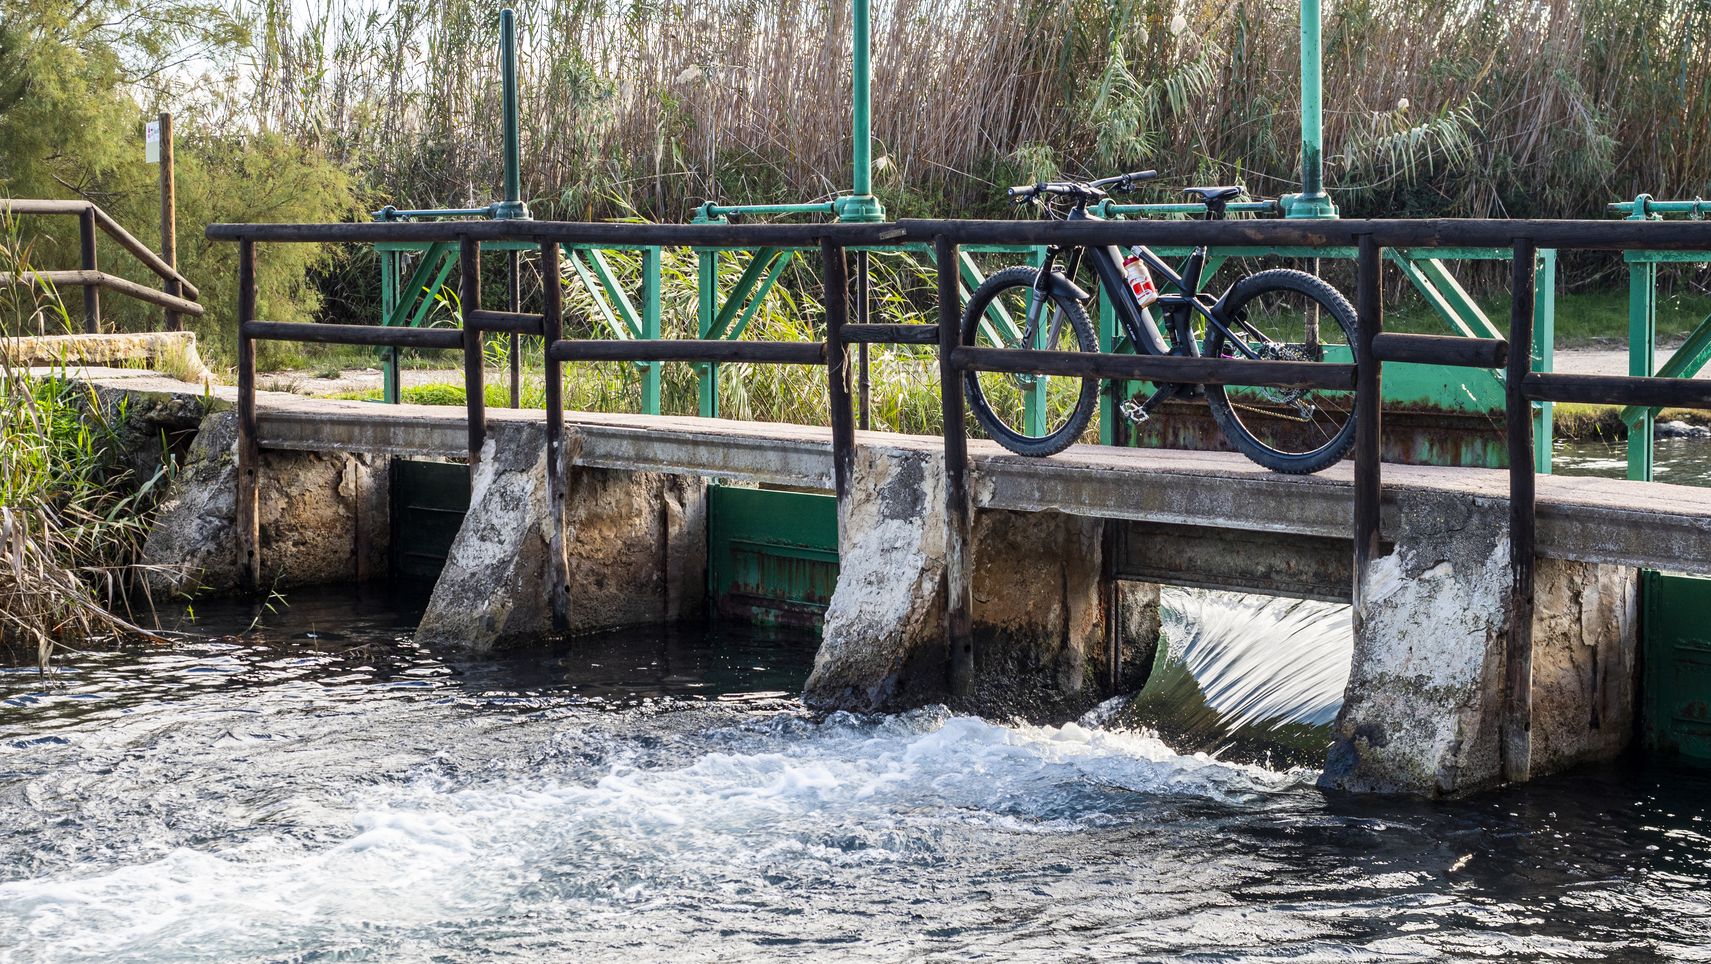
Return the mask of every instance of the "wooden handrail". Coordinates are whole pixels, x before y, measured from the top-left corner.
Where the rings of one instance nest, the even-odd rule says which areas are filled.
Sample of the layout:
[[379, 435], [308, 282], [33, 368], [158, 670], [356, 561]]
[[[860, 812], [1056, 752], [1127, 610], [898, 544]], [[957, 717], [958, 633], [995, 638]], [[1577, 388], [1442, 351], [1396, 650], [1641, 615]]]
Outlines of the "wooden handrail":
[[[176, 269], [151, 250], [98, 205], [85, 200], [21, 199], [0, 199], [0, 214], [80, 214], [87, 211], [92, 212], [97, 226], [162, 280], [177, 284], [184, 297], [194, 301], [203, 293]], [[178, 311], [200, 315], [201, 309], [174, 308]], [[157, 305], [169, 306], [160, 301], [151, 301]]]
[[120, 277], [97, 270], [63, 270], [59, 271], [32, 271], [20, 273], [0, 272], [0, 284], [25, 283], [35, 284], [48, 283], [56, 286], [98, 286], [138, 299], [168, 310], [198, 316], [204, 315], [205, 307], [196, 302], [175, 296]]

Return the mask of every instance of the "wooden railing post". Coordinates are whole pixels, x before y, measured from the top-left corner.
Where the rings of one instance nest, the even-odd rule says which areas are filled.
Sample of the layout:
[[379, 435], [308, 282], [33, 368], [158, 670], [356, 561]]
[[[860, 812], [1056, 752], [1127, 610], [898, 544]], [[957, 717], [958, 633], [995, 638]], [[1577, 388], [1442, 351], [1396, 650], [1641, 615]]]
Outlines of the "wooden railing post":
[[[566, 539], [567, 512], [566, 489], [568, 466], [563, 444], [564, 422], [562, 387], [562, 363], [549, 351], [544, 351], [547, 463], [549, 542], [549, 595], [553, 628], [562, 630], [568, 627], [570, 610], [568, 561]], [[541, 243], [541, 269], [543, 281], [543, 338], [546, 349], [563, 337], [563, 297], [558, 243], [549, 241]]]
[[[160, 201], [161, 260], [175, 273], [177, 268], [176, 247], [176, 201], [172, 113], [160, 112], [158, 119], [159, 126], [160, 162], [159, 167]], [[169, 331], [182, 331], [181, 314], [169, 308], [165, 312], [165, 328]], [[163, 290], [170, 295], [182, 296], [182, 286], [176, 277], [169, 275], [164, 279]]]
[[850, 290], [845, 249], [823, 239], [821, 247], [827, 331], [826, 357], [833, 456], [834, 488], [840, 509], [844, 507], [849, 494], [854, 461], [854, 415], [851, 391], [852, 373], [849, 347], [844, 338], [844, 328], [848, 320], [850, 301]]
[[459, 298], [463, 321], [463, 342], [468, 444], [468, 466], [473, 484], [485, 438], [485, 412], [483, 338], [481, 330], [471, 322], [472, 313], [481, 309], [480, 244], [465, 234], [460, 240], [460, 275]]
[[[92, 272], [99, 270], [96, 240], [96, 215], [93, 206], [82, 209], [79, 215], [81, 270]], [[86, 333], [97, 334], [101, 329], [100, 288], [99, 284], [84, 284], [83, 295]]]
[[949, 682], [952, 695], [965, 699], [973, 694], [975, 655], [972, 634], [972, 510], [967, 479], [968, 457], [962, 377], [953, 360], [953, 352], [960, 344], [961, 304], [958, 283], [958, 246], [942, 235], [934, 239], [938, 286], [939, 360], [943, 424], [946, 530], [945, 549], [947, 582], [945, 628], [949, 662]]
[[238, 333], [237, 356], [237, 488], [235, 516], [239, 543], [244, 562], [240, 575], [247, 589], [258, 592], [261, 587], [258, 498], [259, 447], [257, 435], [255, 342], [245, 331], [245, 325], [255, 319], [256, 297], [256, 257], [253, 240], [239, 239], [237, 313]]
[[1381, 544], [1382, 467], [1382, 363], [1373, 350], [1374, 341], [1383, 331], [1382, 274], [1383, 252], [1372, 235], [1361, 235], [1358, 246], [1357, 319], [1354, 348], [1356, 376], [1354, 467], [1354, 541], [1352, 611], [1357, 636], [1366, 616], [1365, 588], [1369, 566], [1379, 555]]
[[1531, 749], [1532, 671], [1535, 552], [1535, 477], [1532, 410], [1524, 387], [1531, 371], [1535, 301], [1536, 245], [1530, 238], [1519, 238], [1514, 241], [1511, 278], [1512, 307], [1506, 374], [1506, 420], [1510, 484], [1510, 564], [1511, 568], [1510, 621], [1505, 658], [1505, 682], [1501, 719], [1501, 757], [1504, 780], [1515, 782], [1529, 780]]

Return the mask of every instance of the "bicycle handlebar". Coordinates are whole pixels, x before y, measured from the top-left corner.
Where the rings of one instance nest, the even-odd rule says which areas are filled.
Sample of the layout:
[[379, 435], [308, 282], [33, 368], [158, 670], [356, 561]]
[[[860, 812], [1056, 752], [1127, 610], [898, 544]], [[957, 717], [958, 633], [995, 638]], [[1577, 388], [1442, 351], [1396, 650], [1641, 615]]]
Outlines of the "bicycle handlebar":
[[1050, 194], [1096, 198], [1106, 196], [1106, 187], [1125, 192], [1131, 190], [1137, 183], [1158, 177], [1158, 171], [1150, 169], [1118, 175], [1089, 182], [1062, 181], [1054, 182], [1039, 182], [1035, 184], [1014, 186], [1007, 189], [1007, 196], [1018, 201], [1030, 200], [1044, 194]]

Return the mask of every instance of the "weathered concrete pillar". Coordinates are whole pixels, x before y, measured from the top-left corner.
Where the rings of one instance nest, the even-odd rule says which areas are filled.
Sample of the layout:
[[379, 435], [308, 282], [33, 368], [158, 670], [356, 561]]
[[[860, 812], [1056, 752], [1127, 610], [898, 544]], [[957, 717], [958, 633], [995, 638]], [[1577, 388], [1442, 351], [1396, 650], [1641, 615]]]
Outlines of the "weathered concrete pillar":
[[[345, 453], [308, 453], [273, 451], [263, 454], [259, 505], [264, 585], [275, 588], [352, 582], [385, 575], [389, 541], [389, 463], [386, 459]], [[228, 411], [207, 415], [168, 496], [158, 512], [144, 546], [142, 561], [159, 569], [149, 574], [151, 591], [165, 597], [182, 593], [231, 591], [239, 586], [241, 553], [235, 527], [236, 415]]]
[[[1357, 624], [1352, 671], [1321, 785], [1354, 791], [1455, 795], [1492, 787], [1502, 780], [1499, 731], [1510, 583], [1506, 505], [1457, 495], [1404, 492], [1398, 495], [1399, 523], [1393, 552], [1372, 565], [1365, 590], [1369, 605]], [[1532, 771], [1535, 777], [1580, 762], [1609, 758], [1629, 745], [1634, 722], [1637, 571], [1629, 568], [1541, 559], [1538, 568], [1534, 626]]]
[[[949, 700], [944, 630], [945, 564], [942, 461], [936, 453], [914, 448], [873, 445], [857, 449], [851, 495], [843, 508], [838, 583], [826, 615], [822, 642], [804, 697], [812, 705], [861, 711], [891, 710]], [[1112, 597], [1103, 592], [1101, 521], [1062, 513], [977, 512], [973, 528], [973, 618], [977, 648], [974, 709], [1038, 720], [1071, 718], [1110, 694], [1106, 628], [1111, 598], [1125, 600], [1132, 612], [1123, 625], [1153, 634], [1150, 640], [1125, 641], [1126, 662], [1148, 660], [1157, 634], [1157, 588], [1135, 585]]]
[[[704, 609], [706, 569], [705, 481], [699, 478], [568, 466], [566, 545], [569, 566], [569, 632], [582, 633], [698, 617]], [[551, 632], [549, 539], [544, 425], [500, 423], [491, 426], [472, 488], [471, 505], [417, 631], [417, 640], [484, 651]]]

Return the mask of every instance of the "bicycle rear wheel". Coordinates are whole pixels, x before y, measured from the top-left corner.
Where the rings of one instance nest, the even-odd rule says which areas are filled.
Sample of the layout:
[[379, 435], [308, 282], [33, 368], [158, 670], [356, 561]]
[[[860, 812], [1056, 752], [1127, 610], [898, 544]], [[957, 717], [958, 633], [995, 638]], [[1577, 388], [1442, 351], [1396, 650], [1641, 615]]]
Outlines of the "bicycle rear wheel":
[[[969, 371], [964, 376], [965, 391], [972, 412], [988, 436], [1012, 452], [1033, 457], [1056, 454], [1079, 439], [1089, 424], [1097, 401], [1098, 379]], [[1022, 338], [1038, 269], [1031, 266], [1013, 266], [990, 275], [971, 297], [962, 319], [962, 344], [994, 348], [1097, 352], [1097, 337], [1084, 309], [1073, 298], [1051, 295], [1033, 345], [1023, 345]]]
[[[1354, 390], [1284, 389], [1263, 386], [1207, 385], [1206, 393], [1213, 417], [1231, 444], [1253, 461], [1275, 471], [1298, 474], [1316, 473], [1341, 460], [1354, 443], [1355, 399]], [[1339, 292], [1317, 276], [1290, 269], [1271, 269], [1243, 278], [1225, 295], [1221, 320], [1261, 359], [1353, 364], [1355, 310]], [[1248, 357], [1214, 328], [1207, 338], [1205, 354], [1211, 357]]]

